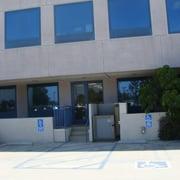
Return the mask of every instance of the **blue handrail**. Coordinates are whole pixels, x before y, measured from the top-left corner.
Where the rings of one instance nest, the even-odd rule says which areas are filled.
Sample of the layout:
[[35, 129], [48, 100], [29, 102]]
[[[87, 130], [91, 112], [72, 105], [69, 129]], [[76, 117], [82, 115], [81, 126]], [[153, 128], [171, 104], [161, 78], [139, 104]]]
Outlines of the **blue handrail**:
[[54, 125], [54, 129], [58, 129], [70, 127], [72, 126], [73, 116], [72, 107], [70, 106], [64, 106], [58, 107], [56, 106], [53, 110], [53, 117]]

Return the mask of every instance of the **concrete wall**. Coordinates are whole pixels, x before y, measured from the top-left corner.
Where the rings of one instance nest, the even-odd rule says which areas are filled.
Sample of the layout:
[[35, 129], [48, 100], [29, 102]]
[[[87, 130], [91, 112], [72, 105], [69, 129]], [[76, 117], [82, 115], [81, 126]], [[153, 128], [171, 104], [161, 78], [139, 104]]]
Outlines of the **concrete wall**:
[[71, 128], [68, 128], [64, 129], [54, 129], [54, 141], [57, 142], [68, 142], [70, 138], [71, 132]]
[[71, 105], [71, 83], [68, 81], [60, 81], [59, 83], [59, 87], [60, 101], [60, 105], [62, 106]]
[[138, 142], [152, 140], [157, 140], [159, 139], [158, 135], [159, 131], [159, 121], [161, 117], [165, 116], [165, 113], [152, 113], [153, 121], [153, 127], [149, 129], [146, 128], [145, 133], [146, 134], [142, 134], [141, 132], [141, 128], [144, 127], [145, 127], [145, 122], [144, 117], [145, 119], [145, 114], [121, 114], [120, 117], [120, 127], [121, 141], [124, 142]]
[[[165, 113], [151, 113], [152, 117], [152, 128], [146, 128], [145, 119], [145, 115], [147, 115], [143, 113], [133, 114], [128, 114], [127, 111], [127, 104], [125, 103], [119, 103], [119, 118], [118, 116], [120, 123], [120, 142], [125, 143], [129, 143], [144, 142], [152, 140], [157, 140], [159, 139], [158, 135], [159, 131], [159, 121], [161, 117], [165, 116]], [[115, 108], [115, 104], [103, 104], [99, 105], [91, 104], [89, 106], [89, 125], [90, 123], [89, 130], [89, 140], [93, 142], [93, 116], [96, 115], [112, 115], [114, 114], [113, 105]], [[142, 131], [142, 128], [145, 128], [145, 132], [143, 135]]]
[[45, 143], [54, 142], [54, 138], [53, 125], [52, 118], [40, 118], [44, 120], [44, 127], [45, 127], [43, 132], [38, 132], [37, 125], [37, 119], [39, 118], [19, 118], [17, 119], [0, 119], [0, 142], [3, 143]]
[[93, 142], [93, 116], [96, 115], [97, 115], [97, 105], [95, 104], [89, 104], [89, 141], [92, 142]]
[[116, 103], [118, 99], [117, 90], [117, 79], [113, 78], [107, 79], [109, 78], [107, 78], [103, 80], [104, 96], [104, 103]]
[[[120, 103], [119, 109], [120, 113], [120, 136], [121, 142], [144, 142], [150, 140], [157, 140], [159, 139], [158, 135], [159, 131], [159, 121], [161, 118], [161, 117], [165, 116], [165, 113], [151, 113], [152, 117], [152, 128], [146, 128], [145, 119], [145, 115], [147, 115], [143, 113], [135, 114], [128, 114], [127, 111], [127, 104], [125, 103]], [[143, 134], [141, 130], [144, 128], [145, 126], [145, 133]]]
[[[150, 0], [153, 36], [112, 39], [109, 39], [108, 19], [107, 0], [93, 0], [94, 4], [95, 34], [97, 40], [91, 41], [58, 44], [54, 45], [54, 30], [53, 5], [87, 0], [27, 0], [1, 0], [0, 3], [0, 80], [7, 80], [31, 78], [76, 75], [97, 74], [118, 72], [122, 72], [153, 69], [166, 64], [173, 66], [179, 67], [180, 63], [179, 59], [180, 55], [180, 34], [168, 34], [165, 0]], [[29, 47], [10, 49], [4, 49], [4, 11], [36, 7], [41, 6], [42, 38], [42, 45], [35, 47]]]

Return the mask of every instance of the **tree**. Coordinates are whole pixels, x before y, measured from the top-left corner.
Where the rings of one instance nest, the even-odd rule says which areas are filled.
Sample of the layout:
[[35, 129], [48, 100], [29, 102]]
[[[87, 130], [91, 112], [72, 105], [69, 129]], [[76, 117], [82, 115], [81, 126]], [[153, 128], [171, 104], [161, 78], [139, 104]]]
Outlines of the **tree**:
[[180, 125], [180, 79], [177, 74], [176, 69], [172, 68], [167, 65], [166, 65], [161, 68], [157, 69], [154, 74], [152, 79], [149, 80], [141, 86], [140, 91], [140, 102], [142, 106], [142, 107], [147, 113], [155, 110], [156, 111], [162, 111], [166, 112], [166, 116], [171, 122], [169, 123], [173, 123], [176, 126], [178, 122]]

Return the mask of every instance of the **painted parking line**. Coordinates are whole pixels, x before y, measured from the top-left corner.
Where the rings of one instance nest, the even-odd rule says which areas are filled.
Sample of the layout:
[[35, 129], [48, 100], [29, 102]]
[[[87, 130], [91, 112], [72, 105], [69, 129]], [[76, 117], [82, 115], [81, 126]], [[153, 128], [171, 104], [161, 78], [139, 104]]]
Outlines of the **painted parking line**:
[[117, 145], [117, 143], [114, 144], [114, 145], [107, 156], [106, 157], [101, 164], [100, 168], [98, 169], [103, 169], [107, 163], [109, 161], [110, 157], [115, 149]]
[[22, 169], [90, 169], [99, 169], [99, 170], [104, 168], [108, 161], [113, 151], [116, 147], [116, 143], [110, 143], [102, 144], [104, 143], [96, 144], [75, 144], [68, 143], [64, 144], [60, 145], [62, 146], [57, 146], [57, 147], [32, 158], [16, 166], [15, 168]]
[[15, 169], [19, 169], [19, 168], [23, 167], [23, 165], [27, 164], [27, 163], [37, 159], [38, 158], [39, 158], [45, 154], [49, 152], [51, 152], [57, 149], [58, 148], [59, 148], [65, 144], [66, 143], [63, 143], [54, 147], [51, 147], [45, 150], [39, 154], [21, 163], [14, 167]]

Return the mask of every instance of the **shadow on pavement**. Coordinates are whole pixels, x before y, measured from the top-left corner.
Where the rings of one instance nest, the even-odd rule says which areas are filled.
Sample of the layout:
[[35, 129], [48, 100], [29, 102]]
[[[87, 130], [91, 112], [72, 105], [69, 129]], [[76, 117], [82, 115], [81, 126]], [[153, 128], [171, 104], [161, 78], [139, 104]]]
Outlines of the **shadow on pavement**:
[[25, 145], [1, 145], [0, 148], [0, 153], [3, 152], [84, 152], [113, 151], [140, 151], [159, 150], [180, 150], [180, 141], [152, 141], [152, 142], [137, 144], [123, 144], [116, 142], [112, 142], [92, 143], [61, 143], [45, 144]]

